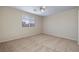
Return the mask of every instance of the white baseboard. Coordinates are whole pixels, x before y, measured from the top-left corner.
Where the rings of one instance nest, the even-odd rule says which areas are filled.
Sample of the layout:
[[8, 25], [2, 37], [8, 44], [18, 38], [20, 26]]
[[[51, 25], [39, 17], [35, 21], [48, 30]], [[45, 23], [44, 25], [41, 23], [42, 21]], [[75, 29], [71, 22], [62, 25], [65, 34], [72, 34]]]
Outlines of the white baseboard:
[[[0, 39], [0, 42], [7, 42], [7, 41], [16, 40], [16, 39], [21, 39], [27, 37], [27, 38], [32, 36], [34, 36], [39, 34], [28, 35], [28, 36], [26, 34], [18, 35], [17, 36], [9, 37], [9, 38], [2, 38], [2, 39]], [[39, 33], [40, 34], [40, 33]]]
[[44, 34], [57, 37], [65, 39], [67, 39], [77, 41], [76, 39], [74, 40], [74, 39], [61, 36], [57, 35], [47, 34], [49, 33], [42, 33]]

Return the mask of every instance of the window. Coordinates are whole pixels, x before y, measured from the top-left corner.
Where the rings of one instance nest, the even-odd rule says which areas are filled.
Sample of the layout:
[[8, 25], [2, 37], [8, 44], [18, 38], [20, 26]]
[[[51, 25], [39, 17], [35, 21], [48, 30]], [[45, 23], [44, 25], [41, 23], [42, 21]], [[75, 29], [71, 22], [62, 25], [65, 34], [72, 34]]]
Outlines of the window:
[[22, 16], [22, 27], [34, 27], [35, 25], [35, 19], [33, 17], [27, 16]]

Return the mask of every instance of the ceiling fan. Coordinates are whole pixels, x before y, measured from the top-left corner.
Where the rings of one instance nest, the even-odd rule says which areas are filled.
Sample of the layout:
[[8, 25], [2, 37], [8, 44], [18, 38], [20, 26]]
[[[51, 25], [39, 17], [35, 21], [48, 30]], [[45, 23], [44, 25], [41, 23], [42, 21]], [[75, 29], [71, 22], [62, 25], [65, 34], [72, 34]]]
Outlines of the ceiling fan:
[[40, 10], [42, 13], [46, 11], [46, 6], [42, 6], [41, 5]]

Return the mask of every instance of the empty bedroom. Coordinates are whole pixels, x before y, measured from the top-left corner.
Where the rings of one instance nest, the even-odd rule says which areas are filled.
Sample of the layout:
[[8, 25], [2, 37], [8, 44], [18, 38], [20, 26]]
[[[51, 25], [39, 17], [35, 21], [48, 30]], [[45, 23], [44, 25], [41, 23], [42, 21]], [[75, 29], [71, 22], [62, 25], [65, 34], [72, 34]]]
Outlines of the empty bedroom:
[[78, 22], [79, 18], [78, 19], [79, 15], [79, 7], [75, 6], [0, 6], [0, 52], [79, 52], [79, 39], [78, 32], [79, 34], [78, 30], [79, 20]]

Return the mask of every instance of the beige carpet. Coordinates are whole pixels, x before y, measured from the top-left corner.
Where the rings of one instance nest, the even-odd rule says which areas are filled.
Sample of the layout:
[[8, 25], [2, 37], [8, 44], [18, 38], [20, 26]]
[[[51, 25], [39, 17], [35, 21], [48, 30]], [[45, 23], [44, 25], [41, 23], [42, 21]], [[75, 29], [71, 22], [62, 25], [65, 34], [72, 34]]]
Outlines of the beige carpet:
[[78, 52], [79, 50], [79, 45], [77, 45], [77, 42], [72, 40], [60, 38], [59, 37], [51, 36], [43, 34], [38, 34], [40, 35], [36, 35], [31, 37], [19, 39], [6, 42], [2, 43], [0, 43], [0, 51], [7, 52]]

